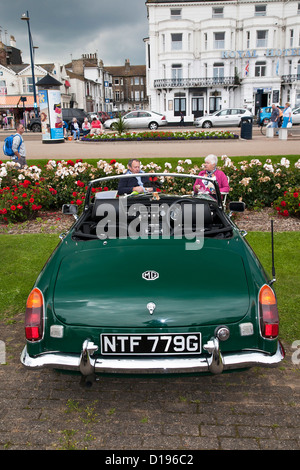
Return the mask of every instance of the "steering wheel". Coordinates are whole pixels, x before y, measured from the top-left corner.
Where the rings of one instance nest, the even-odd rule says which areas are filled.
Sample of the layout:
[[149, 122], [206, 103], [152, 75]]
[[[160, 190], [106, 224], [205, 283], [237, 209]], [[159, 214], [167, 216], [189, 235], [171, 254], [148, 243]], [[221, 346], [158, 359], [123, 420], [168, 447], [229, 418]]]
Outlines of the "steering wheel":
[[[178, 221], [182, 215], [181, 203], [187, 203], [195, 205], [197, 202], [187, 198], [180, 198], [176, 200], [175, 200], [167, 210], [166, 216], [167, 222], [167, 224], [170, 230], [170, 235], [173, 235], [175, 230], [177, 220]], [[182, 218], [181, 219], [181, 225], [183, 222]], [[173, 223], [170, 222], [173, 221]]]

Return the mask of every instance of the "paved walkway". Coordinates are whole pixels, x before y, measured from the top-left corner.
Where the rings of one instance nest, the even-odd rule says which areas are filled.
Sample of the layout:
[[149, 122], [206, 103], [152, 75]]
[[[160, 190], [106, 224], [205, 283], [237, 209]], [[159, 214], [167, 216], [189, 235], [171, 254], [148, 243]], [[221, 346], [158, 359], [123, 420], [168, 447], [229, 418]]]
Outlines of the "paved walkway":
[[[300, 154], [300, 135], [297, 128], [293, 136], [289, 136], [287, 140], [279, 140], [277, 136], [272, 139], [262, 136], [256, 127], [253, 132], [253, 138], [250, 140], [236, 139], [238, 140], [179, 141], [163, 142], [126, 142], [118, 143], [104, 142], [96, 143], [67, 141], [62, 143], [42, 143], [41, 134], [24, 133], [24, 138], [26, 145], [26, 149], [27, 159], [40, 159], [51, 158], [60, 159], [95, 158], [126, 159], [134, 157], [141, 158], [150, 158], [167, 157], [184, 158], [203, 157], [211, 153], [221, 156], [225, 154], [230, 157], [238, 156], [283, 155], [296, 155]], [[2, 140], [3, 133], [0, 133], [0, 140]], [[237, 128], [235, 133], [240, 134]]]
[[194, 450], [300, 450], [300, 369], [291, 362], [291, 350], [280, 367], [273, 369], [253, 369], [216, 376], [156, 378], [103, 377], [89, 389], [80, 388], [79, 377], [46, 370], [33, 372], [23, 368], [19, 361], [19, 354], [24, 343], [23, 326], [23, 315], [19, 314], [14, 324], [7, 325], [0, 322], [0, 338], [5, 341], [7, 352], [7, 365], [0, 365], [0, 449], [36, 450], [65, 449], [97, 449], [106, 450], [105, 455], [110, 455], [118, 450], [145, 450], [158, 455], [160, 450], [174, 450], [176, 454], [186, 454]]

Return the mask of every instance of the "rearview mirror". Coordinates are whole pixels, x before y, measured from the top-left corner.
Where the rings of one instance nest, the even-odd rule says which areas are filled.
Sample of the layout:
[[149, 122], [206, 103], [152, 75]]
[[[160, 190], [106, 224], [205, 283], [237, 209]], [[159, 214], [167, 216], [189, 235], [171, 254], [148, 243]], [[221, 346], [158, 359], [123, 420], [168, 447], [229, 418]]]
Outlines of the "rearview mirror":
[[240, 201], [236, 202], [230, 202], [229, 205], [229, 210], [232, 212], [244, 212], [245, 208], [245, 203]]
[[66, 215], [74, 215], [74, 217], [77, 213], [77, 205], [73, 204], [64, 204], [62, 207], [62, 213]]

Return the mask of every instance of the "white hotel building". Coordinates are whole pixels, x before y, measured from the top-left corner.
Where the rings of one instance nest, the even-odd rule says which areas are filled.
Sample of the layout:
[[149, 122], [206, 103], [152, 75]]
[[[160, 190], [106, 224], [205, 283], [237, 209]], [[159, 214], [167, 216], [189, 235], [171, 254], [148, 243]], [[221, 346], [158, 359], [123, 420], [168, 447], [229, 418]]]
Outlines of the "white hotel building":
[[150, 109], [165, 114], [169, 122], [179, 122], [181, 112], [185, 115], [185, 121], [191, 122], [196, 117], [227, 107], [247, 107], [255, 114], [259, 106], [270, 106], [273, 102], [283, 104], [288, 100], [293, 106], [300, 106], [300, 1], [256, 0], [225, 0], [221, 1], [189, 0], [146, 0], [149, 28], [149, 36], [145, 39], [146, 51], [147, 86]]

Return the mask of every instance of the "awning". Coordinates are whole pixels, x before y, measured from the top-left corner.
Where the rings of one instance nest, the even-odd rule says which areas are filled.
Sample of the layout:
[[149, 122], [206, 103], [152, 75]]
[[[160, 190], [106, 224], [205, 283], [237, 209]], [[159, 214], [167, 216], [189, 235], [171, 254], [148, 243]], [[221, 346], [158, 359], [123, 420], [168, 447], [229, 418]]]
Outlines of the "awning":
[[[15, 108], [22, 107], [23, 109], [23, 103], [21, 100], [21, 96], [26, 97], [26, 101], [24, 103], [24, 107], [26, 108], [30, 107], [30, 108], [34, 107], [34, 99], [33, 95], [10, 95], [12, 96], [7, 95], [5, 96], [0, 96], [0, 108]], [[38, 95], [37, 97], [37, 106], [39, 106]]]

